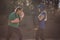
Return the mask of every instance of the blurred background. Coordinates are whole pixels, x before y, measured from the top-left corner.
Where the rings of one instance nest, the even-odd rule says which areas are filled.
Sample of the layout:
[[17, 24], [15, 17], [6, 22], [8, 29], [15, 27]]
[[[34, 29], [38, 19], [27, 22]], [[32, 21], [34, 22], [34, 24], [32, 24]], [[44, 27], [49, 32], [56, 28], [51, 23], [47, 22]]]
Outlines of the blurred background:
[[[23, 8], [25, 15], [24, 19], [23, 20], [20, 25], [20, 28], [22, 32], [23, 36], [23, 40], [34, 40], [35, 38], [36, 31], [39, 26], [38, 24], [39, 22], [37, 16], [39, 15], [38, 8], [37, 6], [41, 4], [41, 3], [45, 3], [44, 4], [46, 7], [48, 18], [48, 22], [47, 20], [46, 27], [44, 33], [45, 40], [60, 40], [60, 0], [0, 0], [0, 40], [5, 40], [5, 39], [7, 35], [8, 25], [7, 26], [8, 20], [8, 15], [12, 12], [13, 12], [16, 7], [19, 6]], [[11, 38], [13, 38], [10, 40], [14, 39], [12, 40], [16, 40], [19, 38], [14, 36], [16, 35], [17, 36], [15, 33]]]

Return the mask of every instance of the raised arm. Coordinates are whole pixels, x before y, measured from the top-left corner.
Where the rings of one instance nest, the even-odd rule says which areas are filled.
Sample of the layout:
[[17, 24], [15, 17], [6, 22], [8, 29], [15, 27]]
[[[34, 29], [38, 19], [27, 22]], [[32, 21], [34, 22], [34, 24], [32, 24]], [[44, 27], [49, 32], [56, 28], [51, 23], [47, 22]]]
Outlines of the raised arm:
[[11, 20], [11, 23], [19, 23], [20, 22], [19, 18], [15, 18], [17, 19]]
[[38, 18], [41, 22], [44, 18], [44, 15], [39, 15]]

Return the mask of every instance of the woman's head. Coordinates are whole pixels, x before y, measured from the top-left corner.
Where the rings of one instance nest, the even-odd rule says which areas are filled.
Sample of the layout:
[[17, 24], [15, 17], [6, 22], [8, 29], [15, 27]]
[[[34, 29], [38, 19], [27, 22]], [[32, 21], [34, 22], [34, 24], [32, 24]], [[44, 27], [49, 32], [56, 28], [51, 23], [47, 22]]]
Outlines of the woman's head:
[[22, 12], [22, 8], [18, 7], [18, 9], [17, 7], [15, 11], [18, 15], [19, 14]]
[[44, 4], [40, 4], [39, 6], [38, 4], [38, 9], [41, 11], [45, 10], [45, 5]]

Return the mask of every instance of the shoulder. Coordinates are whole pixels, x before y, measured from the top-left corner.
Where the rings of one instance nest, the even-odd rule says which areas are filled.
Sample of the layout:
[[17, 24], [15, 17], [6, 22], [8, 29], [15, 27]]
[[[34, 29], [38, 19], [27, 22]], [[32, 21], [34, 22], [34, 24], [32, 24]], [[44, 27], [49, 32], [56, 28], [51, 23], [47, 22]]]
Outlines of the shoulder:
[[15, 15], [15, 12], [11, 12], [13, 13], [10, 13], [10, 15]]
[[15, 12], [13, 12], [9, 14], [9, 17], [14, 17], [15, 16]]
[[40, 14], [44, 15], [47, 14], [47, 13], [48, 12], [44, 11]]

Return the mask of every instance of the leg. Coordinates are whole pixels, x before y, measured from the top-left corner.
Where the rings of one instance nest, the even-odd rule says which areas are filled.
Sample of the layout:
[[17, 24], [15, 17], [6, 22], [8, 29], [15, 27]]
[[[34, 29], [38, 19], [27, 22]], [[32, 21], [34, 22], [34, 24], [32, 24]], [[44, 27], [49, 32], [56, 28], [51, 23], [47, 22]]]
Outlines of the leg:
[[40, 36], [40, 29], [38, 29], [36, 33], [36, 35], [35, 39], [38, 40], [39, 40]]
[[40, 35], [41, 40], [44, 40], [44, 34], [42, 29], [41, 28]]
[[9, 40], [12, 34], [12, 33], [11, 29], [12, 31], [12, 27], [9, 26], [8, 29], [7, 40]]
[[22, 40], [22, 34], [20, 29], [18, 27], [18, 32], [19, 40]]
[[22, 40], [22, 36], [21, 32], [19, 28], [14, 28], [14, 31], [17, 35], [18, 33], [19, 39], [20, 40]]

